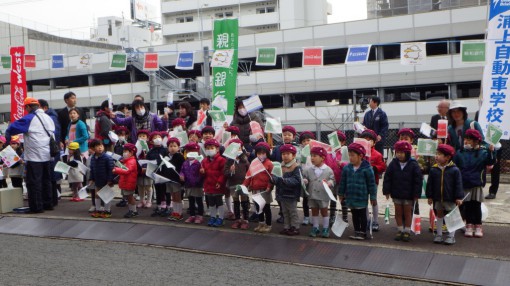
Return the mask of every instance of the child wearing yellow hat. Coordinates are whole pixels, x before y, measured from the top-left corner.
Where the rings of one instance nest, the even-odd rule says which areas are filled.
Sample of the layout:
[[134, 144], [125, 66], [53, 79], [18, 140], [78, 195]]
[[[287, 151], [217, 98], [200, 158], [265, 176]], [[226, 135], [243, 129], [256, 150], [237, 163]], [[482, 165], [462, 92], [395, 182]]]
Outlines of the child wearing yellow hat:
[[80, 151], [80, 147], [79, 143], [75, 142], [71, 142], [68, 146], [68, 150], [69, 156], [64, 156], [63, 161], [67, 163], [71, 168], [68, 174], [67, 180], [70, 186], [73, 196], [70, 200], [74, 202], [79, 202], [85, 199], [80, 199], [78, 195], [78, 191], [82, 188], [82, 183], [85, 176], [80, 172], [79, 168], [79, 164], [85, 164], [85, 159], [82, 155]]

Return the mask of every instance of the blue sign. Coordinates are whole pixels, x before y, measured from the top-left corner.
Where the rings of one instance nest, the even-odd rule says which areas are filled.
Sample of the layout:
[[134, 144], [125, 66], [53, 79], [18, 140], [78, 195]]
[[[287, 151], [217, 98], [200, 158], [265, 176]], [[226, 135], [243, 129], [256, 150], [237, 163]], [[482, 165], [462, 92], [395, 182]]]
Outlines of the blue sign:
[[187, 70], [192, 70], [194, 67], [194, 53], [192, 52], [182, 52], [178, 54], [177, 64], [176, 65], [176, 69]]
[[369, 55], [371, 46], [369, 45], [364, 45], [362, 46], [350, 46], [347, 55], [345, 62], [346, 64], [353, 63], [366, 63], [368, 60]]
[[52, 55], [51, 58], [51, 69], [64, 69], [64, 55], [60, 55], [62, 54], [58, 55]]

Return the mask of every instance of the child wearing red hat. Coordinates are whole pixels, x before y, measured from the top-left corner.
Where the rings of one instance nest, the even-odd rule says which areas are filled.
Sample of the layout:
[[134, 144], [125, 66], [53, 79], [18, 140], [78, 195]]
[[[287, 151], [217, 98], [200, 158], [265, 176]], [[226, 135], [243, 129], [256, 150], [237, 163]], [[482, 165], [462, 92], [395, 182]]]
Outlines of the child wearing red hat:
[[204, 179], [204, 192], [209, 205], [211, 209], [211, 216], [208, 222], [208, 226], [219, 227], [223, 226], [224, 211], [223, 198], [226, 191], [226, 178], [224, 174], [224, 170], [226, 159], [219, 154], [219, 150], [220, 144], [214, 139], [210, 139], [204, 142], [206, 158], [202, 159], [200, 173]]
[[352, 213], [352, 219], [355, 231], [354, 235], [349, 237], [352, 239], [363, 240], [370, 237], [366, 236], [367, 225], [367, 203], [369, 199], [372, 205], [377, 205], [377, 188], [373, 170], [368, 161], [364, 159], [366, 152], [363, 146], [357, 143], [353, 143], [348, 146], [350, 163], [343, 168], [340, 184], [339, 193], [339, 199], [345, 202], [348, 208], [350, 208]]
[[[330, 202], [330, 198], [323, 184], [325, 181], [330, 189], [334, 187], [335, 181], [333, 170], [324, 163], [328, 152], [322, 147], [313, 147], [310, 152], [311, 154], [311, 161], [313, 166], [304, 169], [303, 174], [304, 179], [303, 180], [307, 188], [309, 195], [309, 203], [312, 213], [312, 220], [313, 228], [308, 236], [315, 237], [320, 234], [324, 238], [329, 238], [329, 222], [328, 207]], [[319, 225], [319, 212], [323, 219], [322, 226], [322, 233], [320, 232]]]
[[390, 194], [393, 201], [395, 210], [395, 218], [398, 230], [395, 240], [407, 242], [411, 240], [410, 231], [412, 220], [412, 214], [413, 206], [421, 195], [422, 183], [423, 180], [420, 168], [416, 160], [411, 157], [412, 145], [406, 141], [399, 141], [394, 145], [395, 157], [390, 163], [384, 176], [383, 189], [383, 193], [389, 200]]
[[[174, 137], [172, 137], [167, 140], [167, 151], [165, 159], [171, 163], [172, 167], [167, 167], [166, 164], [162, 164], [162, 175], [171, 181], [166, 183], [166, 206], [161, 201], [161, 208], [165, 207], [170, 210], [170, 196], [173, 208], [173, 211], [168, 218], [168, 220], [175, 221], [179, 221], [183, 219], [182, 210], [183, 210], [182, 197], [180, 177], [180, 171], [185, 160], [183, 155], [180, 152], [180, 140]], [[168, 212], [164, 211], [162, 215], [166, 214]]]
[[[337, 182], [335, 186], [334, 194], [337, 195], [339, 185], [337, 184], [341, 181], [341, 177], [342, 169], [349, 163], [346, 161], [342, 161], [342, 153], [347, 151], [346, 141], [347, 137], [342, 131], [338, 130], [336, 133], [340, 143], [342, 147], [335, 150], [330, 154], [326, 158], [326, 164], [332, 169], [335, 176], [335, 182]], [[330, 200], [330, 226], [334, 223], [336, 218], [337, 202]], [[348, 209], [345, 205], [345, 203], [341, 204], [342, 217], [343, 221], [348, 222]]]
[[457, 206], [461, 206], [464, 195], [462, 180], [462, 176], [459, 169], [452, 160], [455, 154], [455, 150], [450, 145], [444, 144], [438, 144], [436, 155], [436, 164], [432, 167], [427, 181], [426, 194], [429, 205], [433, 205], [436, 212], [437, 224], [437, 232], [433, 241], [434, 243], [450, 245], [455, 244], [455, 232], [449, 232], [444, 239], [442, 232], [443, 219], [446, 213], [451, 211]]
[[190, 142], [183, 147], [187, 154], [187, 159], [182, 165], [180, 173], [180, 180], [184, 185], [188, 198], [189, 203], [190, 217], [184, 222], [187, 223], [203, 224], [204, 211], [203, 196], [203, 179], [200, 175], [200, 171], [201, 165], [197, 158], [201, 147], [196, 142]]
[[119, 175], [119, 187], [121, 190], [123, 196], [127, 197], [128, 205], [128, 212], [123, 216], [126, 218], [133, 218], [139, 216], [136, 207], [136, 201], [134, 198], [134, 194], [137, 184], [136, 175], [138, 172], [138, 163], [135, 156], [137, 149], [135, 145], [130, 143], [126, 143], [123, 147], [123, 158], [121, 161], [126, 168], [115, 167], [112, 172]]
[[[303, 191], [302, 195], [303, 199], [302, 204], [304, 218], [302, 224], [302, 225], [306, 225], [310, 224], [310, 211], [308, 202], [309, 202], [307, 193]], [[309, 142], [316, 139], [315, 134], [310, 131], [302, 131], [299, 137], [300, 149], [302, 149], [309, 145]], [[300, 162], [301, 164], [302, 169], [303, 169], [308, 166], [306, 161], [304, 162]], [[300, 156], [298, 156], [297, 160], [299, 161], [301, 160]], [[298, 154], [300, 154], [300, 151], [298, 151]]]
[[[146, 160], [151, 161], [156, 161], [156, 165], [160, 166], [162, 162], [162, 158], [167, 154], [166, 146], [163, 145], [163, 140], [161, 132], [157, 131], [152, 131], [149, 136], [149, 142], [151, 147], [148, 152], [146, 156]], [[158, 207], [154, 210], [157, 211], [163, 209], [160, 204], [162, 200], [164, 201], [165, 194], [166, 188], [165, 183], [154, 183], [154, 189], [156, 193]], [[152, 187], [147, 195], [147, 199], [145, 205], [146, 208], [152, 208], [153, 189], [152, 191]]]
[[466, 230], [464, 234], [467, 237], [475, 237], [479, 238], [483, 237], [481, 214], [481, 203], [484, 197], [483, 192], [483, 188], [486, 183], [486, 167], [495, 164], [496, 157], [494, 151], [494, 145], [490, 144], [488, 148], [482, 144], [482, 137], [478, 130], [474, 129], [469, 129], [465, 131], [464, 140], [464, 147], [454, 158], [454, 162], [461, 171], [463, 183], [464, 192], [467, 197], [464, 201], [464, 213], [466, 221]]
[[[231, 139], [229, 144], [236, 143], [240, 145], [236, 159], [227, 159], [224, 169], [224, 174], [227, 179], [227, 187], [230, 193], [226, 193], [233, 199], [233, 212], [235, 221], [230, 228], [246, 230], [250, 227], [248, 222], [250, 205], [249, 198], [250, 197], [237, 190], [237, 186], [242, 184], [244, 180], [250, 164], [246, 155], [243, 149], [243, 142], [239, 139]], [[241, 208], [242, 210], [242, 220], [241, 217]], [[228, 199], [224, 200], [228, 203]]]

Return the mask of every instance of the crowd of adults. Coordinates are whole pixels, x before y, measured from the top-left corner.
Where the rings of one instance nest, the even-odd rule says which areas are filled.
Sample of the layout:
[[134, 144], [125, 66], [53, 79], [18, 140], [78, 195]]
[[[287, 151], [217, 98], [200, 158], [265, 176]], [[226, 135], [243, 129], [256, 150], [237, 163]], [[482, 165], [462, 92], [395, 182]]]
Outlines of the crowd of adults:
[[[46, 100], [37, 100], [33, 98], [25, 98], [24, 107], [28, 114], [22, 118], [10, 124], [6, 132], [7, 144], [13, 135], [23, 134], [24, 142], [24, 160], [26, 164], [26, 185], [28, 193], [30, 211], [36, 213], [51, 210], [58, 204], [57, 195], [57, 181], [61, 178], [59, 173], [52, 171], [60, 156], [50, 157], [50, 136], [54, 137], [62, 149], [68, 144], [79, 140], [85, 151], [90, 132], [83, 109], [77, 106], [76, 94], [69, 92], [64, 95], [65, 107], [57, 112], [51, 108]], [[108, 101], [104, 101], [95, 115], [94, 138], [102, 140], [108, 151], [113, 148], [112, 143], [108, 135], [115, 125], [121, 125], [130, 129], [131, 141], [136, 142], [138, 130], [161, 131], [166, 131], [173, 120], [180, 117], [185, 123], [188, 129], [201, 127], [196, 125], [198, 115], [205, 114], [205, 125], [212, 125], [212, 119], [208, 112], [211, 102], [207, 99], [202, 99], [199, 104], [201, 112], [196, 112], [189, 102], [184, 101], [179, 104], [177, 113], [172, 105], [167, 108], [161, 117], [149, 111], [142, 96], [136, 95], [130, 107], [125, 104], [120, 104], [115, 111], [110, 109]], [[482, 134], [480, 125], [475, 121], [468, 118], [467, 108], [459, 103], [451, 103], [447, 100], [441, 100], [437, 106], [437, 114], [431, 117], [430, 124], [432, 128], [437, 129], [438, 120], [445, 119], [449, 120], [448, 133], [448, 143], [457, 150], [461, 150], [463, 146], [463, 139], [467, 130], [471, 128], [477, 129]], [[364, 114], [363, 125], [377, 134], [376, 149], [383, 155], [389, 127], [387, 114], [382, 110], [380, 98], [372, 97], [369, 102], [370, 109]], [[236, 100], [234, 116], [230, 125], [239, 128], [239, 138], [247, 145], [262, 138], [251, 138], [250, 121], [256, 121], [263, 127], [261, 112], [248, 113], [241, 100]], [[494, 199], [498, 190], [501, 156], [501, 148], [497, 153], [497, 162], [492, 170], [491, 185], [487, 199]]]

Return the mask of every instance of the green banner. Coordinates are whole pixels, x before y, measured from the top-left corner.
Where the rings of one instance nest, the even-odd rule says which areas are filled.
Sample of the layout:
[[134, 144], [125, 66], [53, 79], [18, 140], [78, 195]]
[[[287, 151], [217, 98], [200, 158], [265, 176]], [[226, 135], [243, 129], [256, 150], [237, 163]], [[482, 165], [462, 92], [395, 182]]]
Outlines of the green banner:
[[257, 52], [256, 65], [261, 66], [275, 66], [276, 64], [276, 48], [257, 48]]
[[486, 43], [482, 41], [462, 41], [461, 44], [461, 50], [462, 62], [465, 63], [481, 63], [485, 62], [486, 56], [485, 57], [486, 51]]
[[212, 72], [213, 83], [212, 94], [212, 104], [214, 109], [225, 109], [227, 115], [234, 115], [234, 104], [236, 95], [238, 62], [238, 19], [221, 19], [214, 21], [213, 42], [215, 51], [222, 50], [233, 50], [233, 52], [230, 67], [213, 67]]
[[110, 68], [110, 70], [124, 70], [126, 69], [127, 61], [127, 55], [125, 54], [113, 54], [111, 63]]
[[1, 60], [2, 66], [4, 69], [11, 69], [11, 56], [1, 56]]

